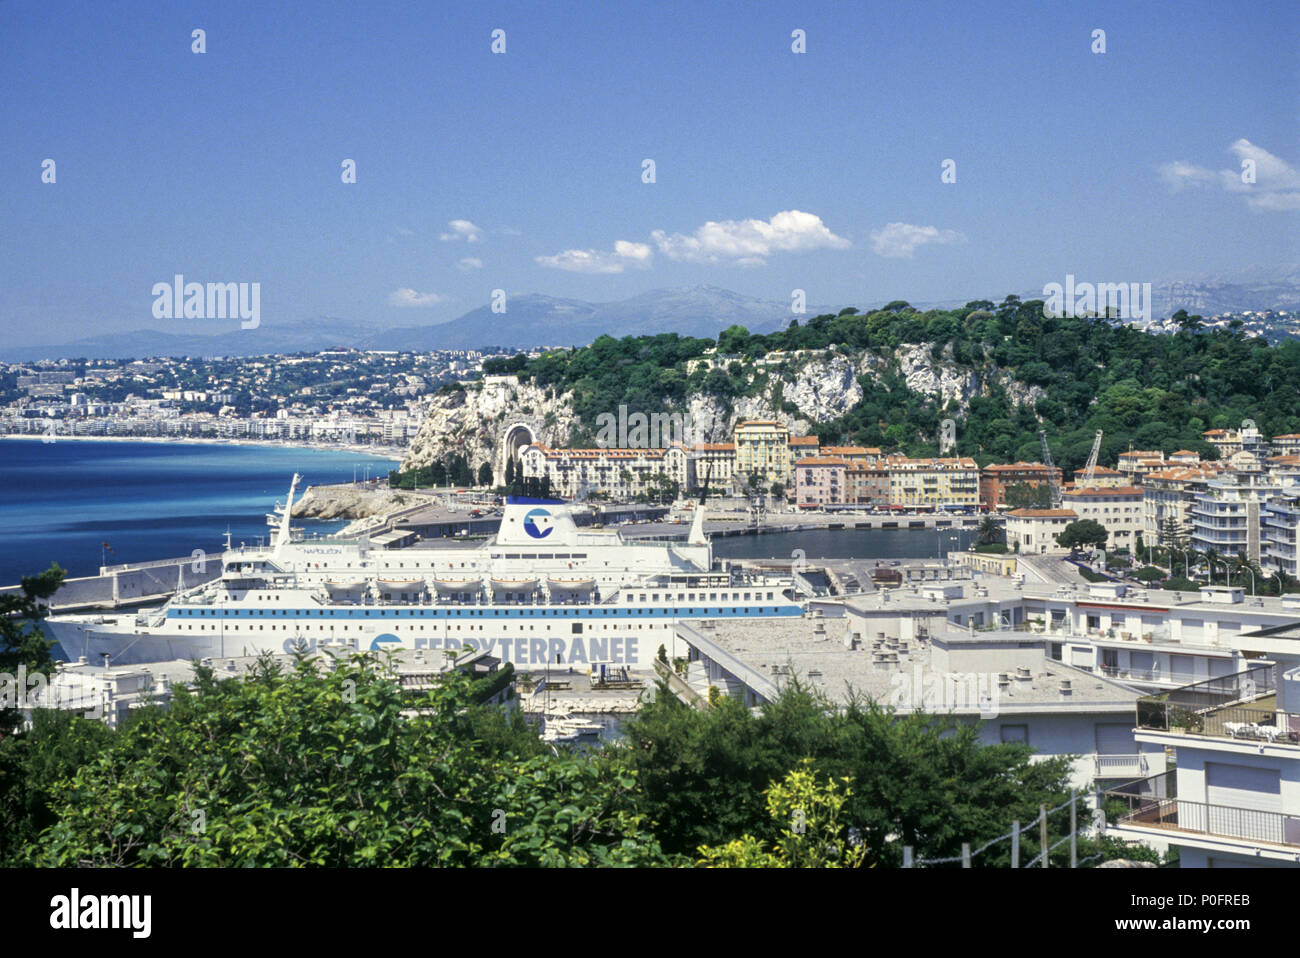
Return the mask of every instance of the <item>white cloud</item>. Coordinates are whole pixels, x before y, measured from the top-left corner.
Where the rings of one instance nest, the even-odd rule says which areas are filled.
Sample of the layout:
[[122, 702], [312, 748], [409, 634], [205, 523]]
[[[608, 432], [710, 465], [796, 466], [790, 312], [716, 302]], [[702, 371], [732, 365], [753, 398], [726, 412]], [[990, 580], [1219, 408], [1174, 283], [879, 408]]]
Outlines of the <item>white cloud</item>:
[[645, 268], [649, 266], [653, 256], [650, 245], [620, 240], [616, 242], [613, 251], [571, 249], [552, 256], [537, 256], [534, 260], [544, 266], [574, 272], [593, 274], [609, 274], [620, 273], [631, 267]]
[[652, 231], [652, 238], [660, 251], [671, 259], [684, 261], [709, 263], [728, 262], [743, 266], [762, 266], [769, 255], [775, 252], [801, 251], [823, 248], [848, 248], [849, 241], [832, 233], [818, 216], [796, 210], [787, 210], [776, 214], [767, 221], [751, 219], [737, 221], [707, 222], [689, 235], [679, 233], [669, 234], [662, 230]]
[[517, 228], [511, 227], [504, 227], [501, 231], [504, 235], [515, 236], [522, 236], [522, 231]]
[[1211, 170], [1182, 161], [1174, 161], [1160, 166], [1159, 171], [1161, 177], [1170, 188], [1177, 191], [1189, 186], [1203, 185], [1214, 181], [1215, 175]]
[[471, 243], [480, 241], [483, 230], [470, 221], [462, 219], [457, 219], [449, 222], [449, 232], [440, 234], [439, 238], [443, 241], [457, 241], [463, 239]]
[[[1278, 211], [1300, 209], [1300, 172], [1280, 158], [1242, 138], [1231, 144], [1230, 149], [1238, 158], [1237, 168], [1220, 171], [1220, 180], [1226, 190], [1246, 195], [1248, 205], [1257, 210]], [[1246, 160], [1253, 161], [1255, 168], [1255, 183], [1249, 184], [1242, 181], [1242, 163]]]
[[483, 268], [483, 261], [475, 257], [467, 257], [459, 260], [458, 265], [460, 269], [464, 270], [479, 269]]
[[389, 305], [400, 307], [421, 307], [434, 305], [444, 301], [445, 297], [435, 293], [421, 293], [411, 288], [402, 288], [391, 293], [388, 298]]
[[410, 236], [415, 235], [411, 229], [403, 227], [398, 227], [397, 230], [398, 234], [404, 236]]
[[884, 228], [871, 232], [870, 238], [873, 251], [879, 255], [890, 258], [911, 258], [915, 249], [919, 246], [930, 244], [947, 245], [966, 241], [965, 235], [953, 230], [941, 230], [933, 226], [920, 226], [898, 222], [887, 224]]
[[[1182, 161], [1167, 163], [1159, 167], [1160, 176], [1175, 191], [1190, 185], [1209, 185], [1217, 182], [1225, 191], [1243, 196], [1250, 208], [1263, 211], [1300, 210], [1300, 171], [1279, 157], [1241, 137], [1228, 148], [1237, 158], [1236, 168], [1223, 169], [1217, 172]], [[1254, 163], [1255, 183], [1247, 183], [1242, 180], [1242, 163], [1245, 159]]]

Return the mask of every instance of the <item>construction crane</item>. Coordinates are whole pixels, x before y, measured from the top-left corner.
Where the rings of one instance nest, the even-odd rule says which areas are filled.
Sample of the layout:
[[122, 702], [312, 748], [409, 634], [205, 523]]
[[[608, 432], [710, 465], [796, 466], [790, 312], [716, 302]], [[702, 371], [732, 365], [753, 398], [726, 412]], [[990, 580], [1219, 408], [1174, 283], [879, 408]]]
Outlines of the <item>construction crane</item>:
[[1083, 487], [1088, 488], [1092, 488], [1095, 481], [1095, 472], [1097, 464], [1100, 446], [1103, 434], [1103, 430], [1097, 430], [1093, 445], [1083, 473]]
[[1057, 475], [1055, 466], [1052, 460], [1046, 436], [1045, 430], [1039, 430], [1043, 462], [1047, 468], [1051, 494], [1051, 502], [1052, 508], [1059, 508], [1062, 501], [1062, 493], [1060, 481]]

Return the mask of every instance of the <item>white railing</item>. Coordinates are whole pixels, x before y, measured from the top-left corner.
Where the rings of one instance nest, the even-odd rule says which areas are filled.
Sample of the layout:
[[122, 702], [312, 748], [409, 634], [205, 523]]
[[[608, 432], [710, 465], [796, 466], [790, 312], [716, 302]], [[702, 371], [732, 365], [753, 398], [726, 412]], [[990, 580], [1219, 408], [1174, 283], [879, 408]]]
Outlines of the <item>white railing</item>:
[[1148, 758], [1145, 754], [1135, 753], [1116, 755], [1096, 755], [1096, 777], [1101, 778], [1131, 777], [1135, 778], [1146, 777], [1149, 773], [1149, 765]]

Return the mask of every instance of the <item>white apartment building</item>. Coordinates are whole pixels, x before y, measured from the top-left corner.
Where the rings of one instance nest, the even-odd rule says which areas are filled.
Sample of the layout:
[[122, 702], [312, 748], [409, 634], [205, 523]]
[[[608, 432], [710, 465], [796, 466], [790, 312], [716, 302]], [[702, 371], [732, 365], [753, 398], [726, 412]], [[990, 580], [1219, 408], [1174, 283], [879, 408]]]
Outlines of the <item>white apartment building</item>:
[[1190, 525], [1190, 511], [1198, 495], [1206, 490], [1209, 482], [1220, 474], [1216, 468], [1208, 466], [1193, 468], [1174, 468], [1153, 472], [1145, 476], [1142, 484], [1143, 500], [1142, 533], [1145, 545], [1158, 545], [1162, 526], [1168, 520], [1172, 519], [1179, 530], [1186, 531]]
[[1117, 837], [1175, 846], [1181, 867], [1300, 867], [1300, 668], [1260, 665], [1234, 675], [1172, 691], [1165, 696], [1139, 701], [1135, 737], [1142, 746], [1172, 750], [1176, 769], [1125, 785], [1106, 794], [1125, 801], [1129, 809], [1108, 831]]
[[1067, 525], [1078, 520], [1078, 515], [1073, 509], [1017, 509], [1005, 513], [1005, 538], [1009, 548], [1019, 553], [1042, 554], [1066, 553], [1070, 550], [1058, 543], [1057, 538]]
[[631, 498], [657, 490], [656, 478], [661, 475], [678, 484], [679, 491], [686, 489], [687, 469], [687, 453], [679, 443], [666, 448], [615, 449], [611, 448], [569, 449], [553, 449], [540, 445], [530, 445], [522, 448], [519, 454], [520, 467], [525, 478], [549, 478], [551, 494], [573, 499], [581, 491], [602, 493], [613, 498]]
[[1267, 573], [1281, 572], [1292, 577], [1300, 577], [1300, 487], [1289, 486], [1278, 495], [1269, 497], [1261, 506], [1261, 547], [1260, 566]]
[[1143, 529], [1143, 488], [1136, 486], [1118, 486], [1105, 488], [1076, 488], [1065, 491], [1062, 496], [1062, 508], [1073, 510], [1081, 520], [1093, 520], [1105, 527], [1109, 534], [1107, 549], [1135, 549], [1136, 539]]
[[1213, 550], [1224, 556], [1235, 556], [1241, 551], [1257, 563], [1261, 558], [1261, 505], [1268, 497], [1282, 491], [1271, 479], [1239, 473], [1231, 473], [1208, 483], [1206, 490], [1197, 497], [1190, 511], [1192, 530], [1191, 545], [1198, 551], [1205, 552]]

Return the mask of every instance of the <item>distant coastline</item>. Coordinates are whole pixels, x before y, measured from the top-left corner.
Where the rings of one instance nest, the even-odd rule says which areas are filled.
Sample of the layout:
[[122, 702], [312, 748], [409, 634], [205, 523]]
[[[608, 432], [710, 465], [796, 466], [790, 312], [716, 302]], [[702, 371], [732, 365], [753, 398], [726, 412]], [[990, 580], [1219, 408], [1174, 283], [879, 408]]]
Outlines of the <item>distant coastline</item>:
[[54, 442], [78, 441], [143, 443], [245, 446], [249, 447], [318, 450], [344, 452], [390, 460], [402, 460], [406, 452], [405, 447], [338, 443], [313, 443], [297, 441], [258, 440], [197, 437], [62, 435], [48, 436], [43, 434], [21, 433], [0, 434], [0, 440], [15, 440], [44, 441], [52, 438]]

